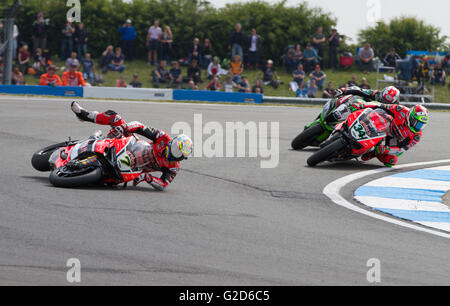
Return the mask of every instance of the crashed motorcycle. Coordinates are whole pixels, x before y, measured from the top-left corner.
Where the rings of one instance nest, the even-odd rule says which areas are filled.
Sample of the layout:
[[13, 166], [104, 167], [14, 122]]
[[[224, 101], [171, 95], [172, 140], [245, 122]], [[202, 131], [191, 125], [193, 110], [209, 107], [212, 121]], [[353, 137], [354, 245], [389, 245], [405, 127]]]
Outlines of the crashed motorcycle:
[[330, 136], [328, 140], [321, 145], [321, 149], [314, 154], [306, 161], [310, 167], [314, 167], [319, 164], [326, 161], [332, 162], [349, 160], [360, 157], [364, 154], [369, 152], [374, 149], [377, 145], [385, 139], [388, 131], [389, 125], [393, 118], [381, 109], [373, 109], [369, 108], [367, 109], [359, 110], [349, 115], [347, 120], [337, 125], [336, 128]]
[[47, 147], [35, 153], [32, 158], [32, 166], [37, 170], [43, 172], [51, 172], [49, 177], [50, 181], [54, 186], [59, 187], [70, 188], [100, 184], [111, 186], [131, 182], [143, 173], [131, 158], [146, 150], [151, 150], [152, 148], [148, 142], [139, 140], [136, 136], [117, 138], [103, 138], [100, 130], [93, 135], [85, 139], [78, 141], [72, 141], [72, 140]]

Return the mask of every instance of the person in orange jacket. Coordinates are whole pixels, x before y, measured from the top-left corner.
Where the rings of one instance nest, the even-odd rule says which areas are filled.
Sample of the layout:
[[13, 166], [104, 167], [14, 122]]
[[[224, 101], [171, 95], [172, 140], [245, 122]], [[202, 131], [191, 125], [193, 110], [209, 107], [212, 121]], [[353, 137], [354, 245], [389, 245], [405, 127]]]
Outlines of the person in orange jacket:
[[77, 71], [78, 66], [76, 65], [71, 65], [68, 71], [64, 72], [62, 76], [63, 82], [63, 86], [72, 86], [76, 87], [81, 86], [83, 87], [86, 86], [86, 83], [83, 76], [81, 72]]
[[47, 73], [41, 75], [40, 80], [40, 85], [43, 86], [62, 86], [61, 78], [56, 74], [56, 68], [54, 65], [50, 65]]

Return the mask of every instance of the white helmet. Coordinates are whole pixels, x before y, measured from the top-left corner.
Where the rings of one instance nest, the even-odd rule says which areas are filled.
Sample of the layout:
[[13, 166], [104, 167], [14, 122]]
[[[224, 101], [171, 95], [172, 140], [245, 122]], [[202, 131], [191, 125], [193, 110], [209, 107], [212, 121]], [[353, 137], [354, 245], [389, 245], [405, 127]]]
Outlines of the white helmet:
[[399, 104], [400, 92], [397, 88], [393, 86], [389, 86], [382, 90], [380, 94], [380, 100], [382, 100], [378, 102], [389, 104]]
[[188, 158], [192, 153], [192, 148], [193, 144], [191, 139], [188, 136], [184, 135], [179, 135], [173, 139], [170, 145], [170, 159], [176, 161], [181, 161]]

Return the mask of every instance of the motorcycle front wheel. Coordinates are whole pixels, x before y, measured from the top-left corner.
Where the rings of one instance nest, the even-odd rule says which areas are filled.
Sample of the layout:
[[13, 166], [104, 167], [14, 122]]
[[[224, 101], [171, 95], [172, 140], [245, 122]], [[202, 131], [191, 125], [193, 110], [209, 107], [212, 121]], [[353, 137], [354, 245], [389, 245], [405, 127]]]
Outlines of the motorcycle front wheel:
[[310, 167], [314, 167], [320, 163], [324, 162], [332, 158], [338, 152], [340, 152], [348, 146], [346, 142], [343, 138], [339, 138], [335, 140], [335, 141], [328, 145], [324, 147], [311, 156], [307, 161], [307, 163]]
[[291, 145], [294, 150], [301, 150], [311, 145], [311, 144], [317, 137], [321, 135], [324, 131], [321, 125], [317, 123], [317, 125], [310, 127], [305, 130], [293, 140]]

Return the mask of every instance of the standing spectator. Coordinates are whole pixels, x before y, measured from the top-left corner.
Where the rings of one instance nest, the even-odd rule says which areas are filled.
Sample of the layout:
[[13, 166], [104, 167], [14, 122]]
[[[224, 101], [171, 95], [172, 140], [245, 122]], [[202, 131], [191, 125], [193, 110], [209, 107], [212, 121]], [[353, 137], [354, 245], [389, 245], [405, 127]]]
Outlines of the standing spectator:
[[22, 72], [21, 73], [19, 69], [16, 65], [13, 67], [12, 76], [12, 84], [15, 85], [25, 85], [25, 81]]
[[214, 76], [219, 76], [222, 69], [220, 63], [219, 65], [219, 61], [218, 57], [214, 57], [212, 62], [209, 65], [207, 71], [207, 76], [209, 80], [212, 80]]
[[190, 64], [194, 58], [201, 66], [202, 61], [201, 60], [202, 48], [200, 44], [200, 39], [196, 37], [193, 41], [193, 45], [191, 47], [189, 55], [188, 53], [188, 58]]
[[263, 85], [261, 80], [256, 80], [255, 84], [252, 88], [252, 93], [263, 94], [264, 92], [263, 86], [261, 85]]
[[134, 88], [142, 88], [142, 84], [139, 80], [139, 78], [138, 74], [134, 74], [133, 76], [133, 80], [131, 81], [129, 85]]
[[107, 47], [107, 49], [102, 53], [99, 63], [100, 61], [100, 68], [102, 69], [103, 73], [106, 73], [108, 70], [109, 64], [111, 63], [112, 59], [114, 56], [114, 47], [111, 45]]
[[293, 80], [296, 84], [297, 82], [298, 87], [301, 87], [303, 84], [304, 80], [306, 76], [306, 74], [303, 69], [303, 65], [301, 64], [300, 63], [297, 67], [297, 68], [293, 73]]
[[371, 89], [371, 87], [368, 83], [366, 78], [364, 76], [362, 79], [362, 84], [358, 86], [362, 89]]
[[169, 71], [165, 68], [167, 67], [167, 63], [165, 60], [161, 60], [159, 64], [156, 69], [152, 72], [153, 81], [153, 85], [158, 88], [160, 83], [165, 83], [169, 82]]
[[76, 46], [76, 50], [78, 51], [78, 56], [81, 61], [85, 56], [87, 52], [88, 34], [88, 33], [83, 22], [80, 22], [75, 32], [74, 37], [75, 42]]
[[373, 66], [374, 52], [369, 43], [366, 43], [362, 49], [360, 49], [358, 57], [359, 60], [360, 70], [365, 72], [369, 72], [373, 70]]
[[391, 67], [396, 67], [396, 63], [398, 59], [399, 61], [401, 58], [396, 52], [395, 48], [392, 48], [388, 54], [385, 57], [383, 61], [386, 66]]
[[242, 31], [242, 27], [240, 23], [236, 24], [235, 30], [231, 33], [229, 41], [229, 49], [231, 49], [231, 52], [232, 58], [236, 55], [240, 55], [241, 59], [242, 59], [244, 55], [243, 50], [243, 46], [245, 42], [246, 39]]
[[86, 86], [86, 85], [85, 81], [81, 72], [77, 71], [78, 67], [78, 66], [74, 64], [70, 66], [69, 70], [64, 72], [62, 75], [63, 86], [72, 86], [77, 87], [81, 86], [82, 87]]
[[132, 61], [134, 58], [134, 41], [136, 40], [137, 36], [136, 30], [132, 24], [132, 21], [129, 19], [127, 19], [123, 26], [119, 28], [119, 32], [122, 36], [122, 45], [123, 51], [127, 60]]
[[248, 38], [249, 44], [250, 44], [249, 48], [248, 59], [248, 67], [252, 69], [258, 69], [259, 64], [260, 60], [260, 54], [262, 46], [262, 41], [261, 37], [257, 33], [255, 28], [253, 28], [249, 37]]
[[66, 70], [68, 70], [72, 65], [76, 65], [78, 70], [80, 63], [77, 57], [77, 53], [76, 52], [72, 52], [70, 57], [66, 60]]
[[91, 58], [91, 54], [86, 52], [85, 57], [82, 61], [83, 73], [84, 80], [85, 79], [89, 79], [92, 84], [96, 83], [95, 82], [95, 64], [93, 60]]
[[323, 95], [322, 98], [326, 99], [330, 99], [334, 97], [334, 94], [335, 90], [333, 88], [332, 82], [328, 82], [328, 84], [327, 88], [323, 91]]
[[338, 70], [338, 51], [340, 43], [340, 36], [336, 28], [332, 28], [332, 34], [328, 37], [329, 49], [329, 65], [330, 69]]
[[211, 82], [206, 86], [205, 90], [214, 91], [220, 91], [221, 87], [221, 85], [218, 77], [216, 75]]
[[[158, 53], [159, 43], [161, 39], [162, 34], [162, 30], [159, 26], [159, 21], [155, 20], [153, 25], [149, 28], [147, 36], [147, 46], [149, 47], [148, 60], [149, 65], [156, 64], [158, 60]], [[153, 59], [153, 64], [152, 62]]]
[[123, 88], [127, 88], [128, 86], [125, 80], [123, 75], [122, 74], [120, 75], [118, 80], [116, 80], [116, 87]]
[[18, 51], [17, 53], [18, 48], [19, 30], [16, 24], [14, 24], [13, 27], [13, 59], [15, 60], [17, 59]]
[[308, 43], [305, 50], [303, 55], [304, 59], [304, 66], [306, 73], [307, 73], [311, 72], [318, 63], [318, 55], [315, 49], [313, 49], [311, 44], [309, 43]]
[[24, 45], [19, 51], [18, 57], [19, 69], [22, 74], [26, 75], [28, 74], [28, 70], [30, 67], [30, 53], [28, 50], [28, 45]]
[[241, 57], [241, 56], [237, 54], [233, 57], [233, 61], [231, 63], [230, 73], [232, 77], [234, 83], [239, 83], [241, 80], [241, 74], [243, 73], [244, 69]]
[[109, 69], [113, 71], [123, 72], [124, 69], [125, 71], [126, 66], [124, 65], [125, 57], [120, 47], [117, 47], [116, 50], [115, 54], [112, 59], [111, 64], [109, 64]]
[[207, 37], [204, 41], [204, 43], [201, 50], [202, 54], [201, 55], [202, 65], [200, 66], [205, 67], [203, 68], [210, 66], [208, 65], [212, 62], [213, 54], [212, 56], [213, 49], [212, 45], [209, 39]]
[[439, 84], [445, 86], [446, 82], [446, 73], [444, 69], [442, 67], [442, 63], [440, 62], [438, 62], [433, 70], [431, 77], [431, 83], [432, 85]]
[[50, 65], [48, 69], [48, 72], [40, 76], [40, 85], [43, 86], [62, 86], [62, 83], [60, 78], [57, 74], [56, 76], [56, 66], [52, 65]]
[[173, 61], [171, 67], [172, 65], [172, 67], [169, 72], [169, 81], [170, 79], [169, 87], [181, 89], [182, 85], [182, 72], [177, 61]]
[[202, 82], [201, 77], [201, 70], [196, 59], [193, 59], [190, 66], [187, 71], [188, 82], [189, 80], [193, 80], [195, 84], [201, 83]]
[[170, 27], [166, 25], [163, 32], [161, 37], [162, 51], [161, 58], [166, 61], [170, 60], [172, 55], [172, 51], [173, 35]]
[[321, 91], [323, 89], [326, 81], [327, 76], [321, 69], [320, 65], [316, 65], [315, 69], [310, 75], [310, 79], [315, 81], [315, 82]]
[[37, 20], [38, 21], [35, 21], [33, 25], [32, 31], [33, 47], [35, 53], [38, 48], [39, 48], [44, 51], [47, 47], [48, 26], [45, 20], [44, 19], [44, 15], [43, 13], [39, 13]]
[[280, 84], [284, 84], [280, 81], [280, 78], [277, 73], [274, 67], [273, 66], [273, 61], [269, 59], [266, 64], [258, 74], [258, 79], [260, 79], [261, 73], [263, 74], [263, 78], [262, 78], [264, 85], [269, 85], [276, 89], [278, 88]]
[[75, 32], [75, 28], [72, 23], [72, 19], [68, 18], [62, 29], [62, 39], [61, 50], [61, 54], [60, 56], [62, 61], [65, 61], [70, 55], [73, 51], [73, 37]]
[[317, 31], [313, 36], [313, 43], [312, 45], [314, 49], [316, 49], [317, 52], [319, 57], [321, 58], [320, 63], [322, 69], [323, 67], [324, 48], [324, 44], [326, 40], [325, 34], [324, 36], [323, 31], [323, 27], [319, 27], [318, 26]]

